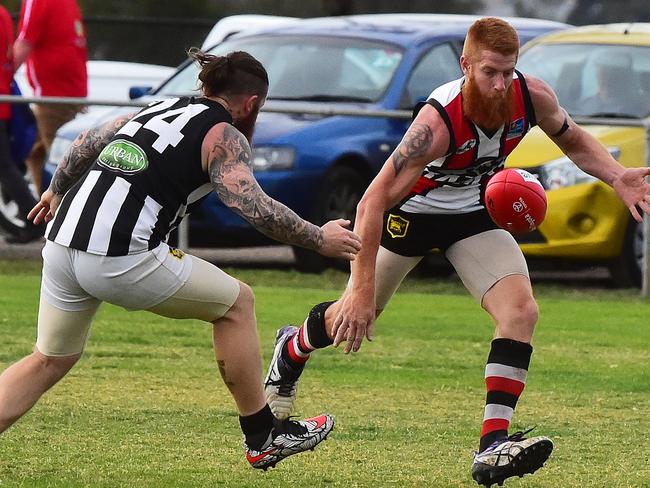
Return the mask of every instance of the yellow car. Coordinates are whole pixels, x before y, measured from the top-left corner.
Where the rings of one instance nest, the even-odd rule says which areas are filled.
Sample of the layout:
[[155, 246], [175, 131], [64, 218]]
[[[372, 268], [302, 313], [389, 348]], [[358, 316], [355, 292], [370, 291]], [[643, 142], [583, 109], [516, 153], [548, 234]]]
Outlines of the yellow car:
[[[634, 23], [587, 26], [569, 29], [546, 35], [529, 42], [522, 51], [518, 65], [520, 71], [542, 78], [555, 90], [561, 104], [578, 123], [598, 139], [622, 165], [629, 167], [648, 165], [648, 132], [650, 125], [650, 23]], [[576, 167], [539, 128], [535, 128], [509, 157], [506, 166], [525, 169], [537, 175], [547, 192], [548, 208], [546, 219], [536, 232], [517, 237], [524, 252], [528, 257], [561, 258], [576, 261], [608, 263], [617, 284], [623, 286], [640, 286], [643, 255], [643, 228], [631, 218], [628, 210], [608, 186]]]

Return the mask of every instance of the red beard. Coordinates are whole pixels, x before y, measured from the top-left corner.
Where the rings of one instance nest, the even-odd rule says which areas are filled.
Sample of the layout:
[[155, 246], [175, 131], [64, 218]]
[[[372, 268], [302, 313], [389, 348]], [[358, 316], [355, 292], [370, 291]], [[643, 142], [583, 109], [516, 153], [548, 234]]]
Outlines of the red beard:
[[497, 93], [491, 96], [482, 95], [473, 79], [467, 76], [462, 88], [463, 102], [463, 112], [469, 119], [483, 130], [492, 131], [496, 131], [510, 121], [511, 116], [514, 111], [514, 91], [512, 83], [506, 92]]

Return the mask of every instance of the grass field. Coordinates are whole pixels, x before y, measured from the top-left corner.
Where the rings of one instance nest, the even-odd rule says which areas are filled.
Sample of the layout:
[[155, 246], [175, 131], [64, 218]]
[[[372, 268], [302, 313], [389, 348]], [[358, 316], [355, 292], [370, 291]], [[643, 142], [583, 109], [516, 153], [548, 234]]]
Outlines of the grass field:
[[[316, 352], [300, 384], [299, 415], [312, 415], [326, 410], [335, 416], [337, 425], [329, 440], [312, 452], [291, 458], [265, 473], [251, 469], [245, 460], [234, 405], [214, 365], [209, 328], [198, 321], [175, 322], [144, 313], [130, 313], [106, 304], [98, 315], [84, 358], [30, 413], [0, 438], [0, 486], [71, 487], [200, 487], [207, 486], [242, 487], [476, 487], [469, 474], [472, 450], [476, 447], [484, 399], [483, 370], [493, 329], [489, 319], [456, 282], [410, 279], [378, 322], [376, 340], [351, 357], [333, 349]], [[639, 299], [636, 291], [575, 290], [559, 285], [536, 288], [541, 312], [529, 380], [513, 422], [515, 430], [538, 426], [534, 432], [550, 436], [557, 446], [547, 466], [532, 476], [506, 481], [506, 487], [650, 487], [650, 304]], [[347, 276], [335, 272], [314, 276], [280, 271], [228, 270], [254, 286], [265, 365], [270, 357], [275, 329], [286, 322], [302, 320], [312, 304], [338, 296]], [[29, 352], [35, 339], [40, 264], [0, 262], [0, 367], [5, 367]]]

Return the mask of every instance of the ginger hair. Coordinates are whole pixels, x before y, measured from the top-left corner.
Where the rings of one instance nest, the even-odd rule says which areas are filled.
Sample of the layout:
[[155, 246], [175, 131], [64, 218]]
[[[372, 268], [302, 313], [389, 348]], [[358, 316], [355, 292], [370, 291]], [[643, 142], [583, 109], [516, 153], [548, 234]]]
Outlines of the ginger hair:
[[463, 54], [470, 62], [475, 62], [480, 51], [485, 50], [493, 51], [505, 56], [514, 55], [518, 56], [520, 44], [519, 38], [517, 32], [508, 22], [496, 17], [484, 17], [474, 22], [469, 29], [464, 43]]

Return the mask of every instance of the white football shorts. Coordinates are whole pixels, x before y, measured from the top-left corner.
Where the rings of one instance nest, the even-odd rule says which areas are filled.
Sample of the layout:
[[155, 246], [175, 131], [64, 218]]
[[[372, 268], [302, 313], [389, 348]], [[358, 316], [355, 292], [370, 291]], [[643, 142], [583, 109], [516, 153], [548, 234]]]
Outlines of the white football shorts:
[[212, 322], [223, 316], [235, 302], [239, 294], [239, 282], [212, 264], [161, 243], [157, 248], [151, 251], [126, 256], [110, 257], [87, 253], [47, 241], [43, 250], [43, 267], [38, 325], [37, 348], [43, 355], [66, 356], [82, 353], [93, 317], [100, 304], [105, 301], [132, 310], [148, 310], [167, 317], [205, 320]]

